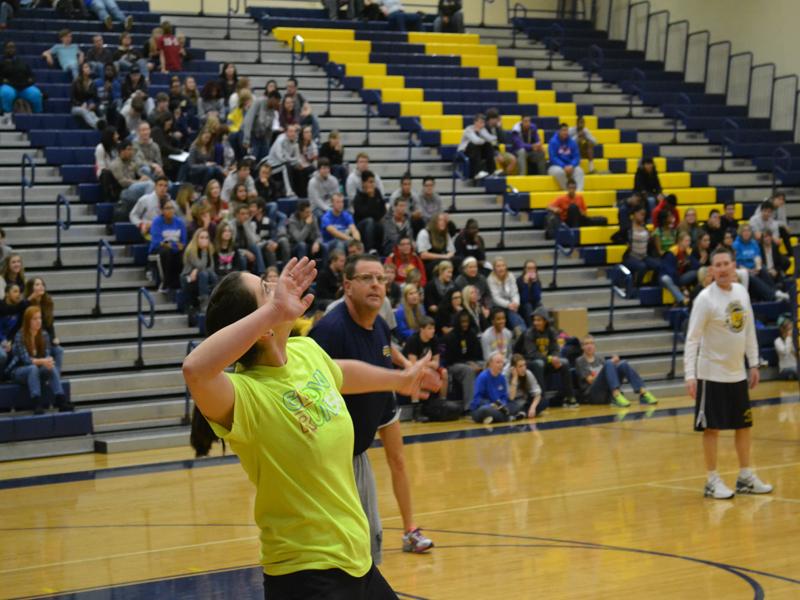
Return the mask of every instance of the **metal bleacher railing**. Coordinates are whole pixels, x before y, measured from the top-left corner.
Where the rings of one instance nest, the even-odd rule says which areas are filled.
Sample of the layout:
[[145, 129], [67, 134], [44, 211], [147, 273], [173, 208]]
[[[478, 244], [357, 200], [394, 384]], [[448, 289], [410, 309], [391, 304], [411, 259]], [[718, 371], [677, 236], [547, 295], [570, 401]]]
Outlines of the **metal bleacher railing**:
[[577, 243], [575, 233], [566, 224], [561, 223], [556, 233], [554, 240], [552, 278], [549, 289], [558, 289], [557, 279], [559, 266], [559, 255], [567, 257], [571, 256], [575, 249]]
[[613, 267], [609, 270], [610, 290], [609, 321], [606, 327], [606, 332], [614, 332], [614, 326], [615, 300], [618, 296], [621, 299], [630, 299], [634, 297], [636, 293], [633, 283], [633, 278], [632, 274], [628, 268], [622, 264]]
[[[109, 278], [112, 276], [114, 267], [114, 253], [112, 248], [106, 240], [102, 239], [98, 241], [96, 271], [96, 286], [95, 295], [96, 299], [92, 314], [93, 317], [99, 317], [102, 313], [100, 302], [101, 292], [101, 278]], [[108, 259], [108, 266], [106, 267], [103, 262], [104, 251]]]
[[[134, 363], [135, 368], [141, 369], [144, 367], [143, 352], [143, 328], [151, 329], [155, 323], [155, 303], [153, 298], [149, 291], [143, 287], [140, 287], [137, 292], [137, 358]], [[149, 305], [149, 318], [146, 319], [141, 300], [146, 299]]]
[[[56, 202], [56, 258], [52, 266], [58, 268], [63, 268], [63, 263], [61, 257], [61, 248], [62, 244], [61, 235], [62, 230], [65, 231], [71, 227], [71, 210], [70, 203], [67, 197], [62, 194], [58, 194]], [[62, 219], [61, 214], [61, 208], [63, 205], [65, 208], [66, 219]]]
[[[22, 225], [27, 224], [26, 213], [26, 189], [32, 188], [35, 184], [35, 177], [36, 167], [34, 159], [29, 153], [25, 153], [22, 157], [21, 162], [20, 197], [20, 208], [21, 212], [17, 222]], [[30, 178], [26, 177], [28, 168], [30, 169]]]
[[[191, 422], [190, 410], [191, 400], [191, 394], [187, 384], [184, 391], [184, 414], [182, 418], [182, 425], [189, 425]], [[200, 344], [195, 340], [191, 340], [187, 343], [185, 355], [187, 356]]]

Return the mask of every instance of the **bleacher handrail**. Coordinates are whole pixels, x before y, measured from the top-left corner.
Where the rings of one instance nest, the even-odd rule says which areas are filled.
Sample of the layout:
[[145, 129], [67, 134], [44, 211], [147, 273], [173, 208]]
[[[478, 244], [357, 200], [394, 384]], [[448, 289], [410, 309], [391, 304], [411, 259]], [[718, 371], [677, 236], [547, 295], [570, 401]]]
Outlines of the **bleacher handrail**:
[[291, 74], [291, 78], [295, 78], [295, 73], [296, 53], [295, 44], [299, 43], [301, 50], [300, 58], [302, 59], [305, 58], [306, 52], [305, 40], [301, 34], [295, 34], [291, 39], [290, 45], [291, 59], [291, 65], [290, 70]]
[[235, 0], [235, 4], [236, 8], [232, 11], [232, 4], [234, 0], [227, 0], [226, 21], [226, 33], [224, 37], [225, 40], [230, 40], [231, 22], [231, 18], [232, 14], [238, 14], [240, 7], [240, 0]]
[[[61, 232], [68, 230], [71, 226], [71, 207], [68, 198], [62, 194], [58, 194], [56, 201], [56, 258], [53, 264], [54, 267], [62, 269], [63, 265], [61, 258]], [[66, 215], [66, 219], [62, 220], [61, 215], [61, 207], [65, 206]]]
[[670, 370], [666, 375], [666, 379], [674, 379], [676, 374], [676, 370], [678, 347], [679, 342], [684, 341], [683, 327], [690, 314], [689, 308], [682, 308], [680, 309], [673, 309], [670, 313], [670, 319], [673, 329], [673, 340], [671, 354], [671, 365]]
[[[577, 244], [576, 236], [570, 227], [568, 227], [565, 223], [561, 223], [554, 237], [553, 262], [553, 275], [551, 283], [549, 285], [549, 289], [558, 289], [557, 278], [559, 266], [558, 262], [559, 254], [567, 257], [571, 256]], [[563, 244], [561, 240], [568, 240], [568, 244]]]
[[516, 216], [520, 213], [512, 207], [508, 201], [508, 193], [518, 193], [518, 189], [508, 186], [504, 195], [503, 193], [503, 198], [501, 210], [501, 233], [499, 242], [496, 248], [501, 250], [505, 248], [506, 219], [506, 215], [509, 214]]
[[[101, 278], [109, 278], [112, 276], [114, 267], [114, 254], [113, 249], [109, 243], [104, 239], [98, 240], [96, 272], [96, 286], [95, 295], [96, 299], [95, 306], [92, 311], [92, 317], [99, 317], [102, 313], [100, 304], [101, 288]], [[103, 263], [103, 253], [105, 252], [108, 258], [108, 268]]]
[[422, 144], [421, 136], [419, 132], [421, 131], [421, 124], [418, 118], [413, 119], [414, 128], [409, 132], [408, 139], [408, 145], [406, 169], [406, 173], [410, 176], [412, 171], [412, 153], [413, 147], [420, 147]]
[[[633, 278], [631, 271], [623, 264], [618, 264], [609, 270], [610, 288], [609, 322], [606, 327], [606, 331], [610, 332], [614, 331], [614, 326], [615, 300], [618, 296], [621, 299], [629, 299], [634, 297]], [[621, 275], [624, 282], [624, 287], [618, 286], [618, 280], [614, 276], [615, 272]]]
[[542, 39], [542, 42], [548, 50], [548, 64], [546, 68], [548, 70], [552, 70], [553, 66], [553, 60], [556, 53], [560, 51], [563, 45], [564, 29], [559, 23], [553, 23], [550, 27], [549, 35]]
[[[137, 358], [134, 363], [135, 368], [141, 369], [144, 367], [143, 352], [143, 328], [151, 329], [155, 323], [155, 303], [153, 298], [149, 291], [143, 287], [140, 287], [137, 292]], [[142, 306], [142, 298], [146, 299], [149, 305], [149, 319], [145, 320], [145, 316]]]
[[514, 49], [518, 46], [516, 44], [517, 34], [517, 30], [518, 26], [516, 21], [518, 17], [517, 13], [521, 10], [523, 14], [523, 18], [527, 18], [528, 8], [518, 2], [514, 4], [511, 13], [511, 17], [510, 22], [512, 30], [512, 43], [511, 48]]
[[[456, 211], [456, 183], [457, 179], [467, 180], [471, 174], [470, 159], [463, 151], [458, 151], [453, 160], [452, 181], [451, 204], [449, 210], [452, 213]], [[463, 165], [463, 171], [459, 173], [459, 165]]]
[[605, 55], [602, 49], [599, 45], [593, 44], [588, 47], [586, 57], [583, 64], [584, 68], [588, 70], [588, 77], [586, 93], [592, 93], [592, 83], [594, 75], [598, 74], [605, 60]]
[[632, 78], [624, 83], [628, 84], [629, 90], [629, 108], [628, 117], [634, 117], [634, 101], [636, 96], [642, 96], [642, 89], [637, 84], [637, 82], [644, 81], [646, 80], [646, 75], [644, 71], [634, 67], [631, 71]]
[[[185, 387], [185, 399], [184, 414], [182, 420], [182, 425], [189, 425], [191, 421], [190, 412], [191, 394], [187, 384]], [[186, 347], [185, 357], [187, 356], [200, 344], [195, 340], [189, 340]]]
[[[774, 150], [772, 156], [773, 161], [772, 178], [772, 189], [773, 195], [777, 190], [778, 183], [781, 175], [785, 175], [791, 168], [792, 164], [792, 156], [782, 144]], [[780, 161], [786, 161], [783, 163]], [[785, 167], [781, 165], [785, 164]]]
[[[676, 107], [675, 110], [676, 115], [673, 121], [673, 138], [672, 143], [674, 144], [678, 142], [678, 126], [680, 119], [686, 120], [690, 114]], [[677, 106], [684, 106], [690, 107], [692, 104], [691, 98], [686, 93], [680, 92], [678, 96], [682, 103]]]
[[[36, 166], [33, 158], [28, 152], [22, 155], [21, 164], [21, 179], [20, 202], [21, 213], [17, 223], [23, 225], [27, 223], [26, 215], [25, 211], [26, 207], [26, 189], [31, 188], [35, 185], [35, 170]], [[27, 178], [27, 172], [28, 166], [30, 169], [30, 179]]]
[[[738, 141], [736, 138], [723, 134], [720, 144], [720, 166], [717, 172], [722, 173], [726, 172], [725, 162], [726, 150], [728, 147], [732, 148]], [[722, 125], [738, 131], [740, 128], [739, 124], [734, 120], [730, 118], [725, 118]]]

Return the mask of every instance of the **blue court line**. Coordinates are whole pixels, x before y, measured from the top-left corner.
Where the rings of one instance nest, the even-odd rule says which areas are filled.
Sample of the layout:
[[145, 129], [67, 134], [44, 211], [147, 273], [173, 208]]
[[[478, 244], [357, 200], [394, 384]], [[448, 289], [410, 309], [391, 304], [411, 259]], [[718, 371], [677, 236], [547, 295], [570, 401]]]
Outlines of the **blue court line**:
[[[544, 431], [596, 425], [602, 425], [626, 421], [638, 421], [647, 419], [680, 416], [694, 413], [694, 406], [678, 407], [626, 413], [622, 420], [619, 413], [528, 424], [520, 424], [488, 426], [452, 431], [416, 434], [404, 436], [404, 444], [426, 443], [487, 437], [535, 431]], [[0, 490], [121, 477], [217, 466], [238, 463], [238, 457], [233, 454], [223, 456], [106, 468], [0, 480]], [[752, 401], [750, 405], [754, 408], [783, 404], [792, 404], [800, 402], [800, 396], [787, 397], [777, 397]], [[381, 441], [375, 440], [371, 447], [382, 447]]]

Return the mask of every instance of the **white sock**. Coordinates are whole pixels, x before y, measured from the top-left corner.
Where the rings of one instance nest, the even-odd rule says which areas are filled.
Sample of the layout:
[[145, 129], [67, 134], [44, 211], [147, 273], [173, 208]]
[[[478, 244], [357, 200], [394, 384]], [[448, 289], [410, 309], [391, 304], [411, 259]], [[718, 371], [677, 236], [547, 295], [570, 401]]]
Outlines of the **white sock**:
[[753, 474], [752, 470], [749, 468], [741, 468], [739, 474], [739, 478], [742, 479], [749, 479]]
[[719, 473], [715, 470], [711, 470], [713, 471], [708, 471], [707, 480], [708, 482], [712, 482], [721, 479]]

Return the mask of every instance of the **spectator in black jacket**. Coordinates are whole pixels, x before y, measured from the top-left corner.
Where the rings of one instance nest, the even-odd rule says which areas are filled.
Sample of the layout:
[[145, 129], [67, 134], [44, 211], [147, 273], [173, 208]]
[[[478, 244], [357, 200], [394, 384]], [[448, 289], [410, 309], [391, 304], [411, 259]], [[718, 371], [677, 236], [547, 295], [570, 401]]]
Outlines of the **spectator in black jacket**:
[[139, 66], [135, 64], [131, 67], [122, 84], [121, 91], [121, 98], [124, 103], [135, 91], [142, 91], [147, 97], [148, 87], [147, 82], [143, 76]]
[[439, 0], [438, 7], [438, 15], [434, 21], [434, 31], [446, 33], [464, 33], [464, 24], [461, 0]]
[[716, 248], [719, 245], [723, 242], [726, 231], [724, 227], [722, 227], [720, 214], [717, 209], [711, 209], [707, 222], [703, 225], [703, 229], [710, 237], [710, 241], [709, 252], [713, 252]]
[[367, 170], [361, 173], [362, 185], [362, 190], [357, 192], [353, 201], [354, 219], [358, 228], [367, 251], [381, 252], [382, 247], [383, 231], [382, 221], [386, 213], [386, 203], [376, 187], [375, 177], [372, 171]]
[[455, 237], [454, 244], [456, 253], [455, 258], [456, 266], [460, 266], [461, 262], [467, 257], [473, 257], [477, 260], [479, 265], [483, 265], [486, 261], [485, 244], [483, 239], [480, 234], [477, 220], [471, 217], [467, 221], [462, 231]]
[[476, 376], [483, 368], [483, 357], [481, 345], [477, 332], [473, 326], [471, 316], [465, 311], [461, 311], [457, 316], [457, 326], [444, 337], [445, 348], [444, 361], [451, 381], [458, 382], [462, 392], [461, 396], [464, 404], [464, 409], [467, 410], [474, 394], [474, 384]]
[[149, 78], [149, 66], [147, 60], [142, 56], [141, 52], [132, 45], [132, 35], [128, 32], [123, 32], [120, 36], [120, 43], [113, 55], [113, 59], [119, 72], [128, 72], [135, 66], [139, 66], [140, 72], [144, 74], [146, 78]]
[[653, 158], [649, 157], [644, 157], [635, 174], [633, 191], [640, 194], [647, 201], [648, 207], [648, 216], [659, 202], [663, 199], [663, 191], [655, 165]]
[[762, 235], [760, 246], [762, 261], [762, 269], [758, 276], [767, 282], [772, 287], [780, 286], [791, 263], [788, 257], [780, 253], [779, 248], [780, 240], [776, 240], [773, 236], [771, 231], [765, 230]]
[[341, 182], [346, 182], [348, 175], [348, 169], [344, 161], [344, 150], [341, 139], [341, 136], [338, 130], [332, 130], [328, 136], [328, 140], [321, 145], [319, 152], [319, 158], [328, 158], [331, 168], [331, 173]]
[[343, 290], [343, 279], [345, 260], [345, 255], [343, 251], [337, 248], [330, 251], [329, 256], [328, 265], [319, 271], [316, 281], [315, 297], [318, 310], [324, 310], [332, 301], [341, 297]]
[[113, 63], [114, 59], [112, 51], [105, 47], [103, 37], [99, 34], [93, 36], [93, 46], [86, 52], [85, 61], [89, 63], [92, 69], [95, 78], [99, 78], [103, 76], [105, 65]]
[[3, 60], [0, 64], [0, 102], [3, 113], [11, 113], [16, 99], [20, 98], [29, 103], [34, 113], [41, 113], [43, 109], [43, 98], [41, 90], [34, 83], [33, 74], [30, 66], [16, 55], [16, 45], [12, 40], [5, 43]]
[[91, 66], [87, 63], [83, 63], [80, 68], [80, 76], [73, 81], [71, 89], [71, 114], [83, 120], [86, 125], [93, 129], [105, 129], [105, 123], [100, 124], [100, 119], [96, 112], [99, 100], [96, 86], [92, 78], [92, 71]]
[[541, 306], [542, 292], [541, 283], [538, 276], [538, 267], [536, 261], [530, 259], [524, 262], [523, 272], [516, 281], [520, 299], [519, 313], [526, 324], [531, 322], [532, 315], [534, 310]]

